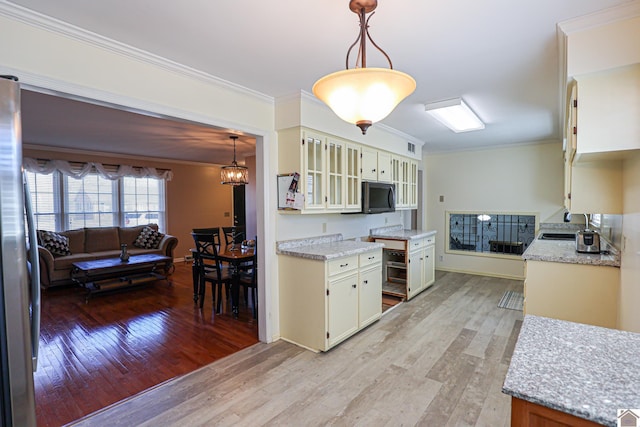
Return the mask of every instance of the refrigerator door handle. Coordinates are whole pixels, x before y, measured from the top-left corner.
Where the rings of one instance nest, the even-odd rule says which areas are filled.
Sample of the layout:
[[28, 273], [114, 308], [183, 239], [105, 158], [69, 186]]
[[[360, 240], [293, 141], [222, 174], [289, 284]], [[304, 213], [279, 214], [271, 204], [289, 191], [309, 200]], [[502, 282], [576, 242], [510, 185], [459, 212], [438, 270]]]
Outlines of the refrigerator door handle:
[[40, 277], [40, 271], [36, 228], [31, 199], [26, 173], [23, 171], [24, 204], [25, 208], [29, 246], [28, 258], [31, 266], [30, 272], [31, 300], [31, 342], [33, 371], [37, 371], [37, 365], [39, 349], [40, 324], [41, 316], [41, 300]]

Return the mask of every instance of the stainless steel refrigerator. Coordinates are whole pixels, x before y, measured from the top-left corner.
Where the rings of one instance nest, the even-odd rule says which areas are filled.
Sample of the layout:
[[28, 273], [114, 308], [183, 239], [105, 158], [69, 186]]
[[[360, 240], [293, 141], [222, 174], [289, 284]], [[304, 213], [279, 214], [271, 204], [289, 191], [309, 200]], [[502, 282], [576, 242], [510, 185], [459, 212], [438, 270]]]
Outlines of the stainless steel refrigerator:
[[36, 238], [28, 188], [22, 172], [22, 156], [20, 98], [20, 86], [16, 77], [0, 76], [0, 346], [1, 352], [0, 425], [8, 427], [27, 427], [36, 425], [33, 373], [37, 365], [37, 352], [39, 336], [40, 294]]

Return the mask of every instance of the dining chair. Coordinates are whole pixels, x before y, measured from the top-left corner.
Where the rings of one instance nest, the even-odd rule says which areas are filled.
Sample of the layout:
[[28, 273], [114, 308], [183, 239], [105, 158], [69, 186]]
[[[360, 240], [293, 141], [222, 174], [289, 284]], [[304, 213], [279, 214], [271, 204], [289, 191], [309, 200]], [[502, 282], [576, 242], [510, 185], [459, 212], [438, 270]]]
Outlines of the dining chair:
[[225, 239], [225, 243], [228, 248], [232, 244], [238, 244], [242, 243], [242, 241], [246, 239], [246, 230], [244, 226], [230, 226], [226, 227], [222, 227], [223, 234]]
[[[192, 235], [196, 246], [196, 250], [194, 254], [195, 263], [198, 275], [198, 298], [200, 309], [204, 304], [204, 300], [206, 285], [206, 281], [211, 283], [213, 305], [219, 313], [221, 309], [222, 295], [222, 286], [224, 285], [228, 295], [232, 279], [229, 269], [222, 267], [222, 263], [218, 257], [219, 231], [211, 229], [206, 232], [193, 232]], [[216, 297], [216, 287], [218, 296]]]
[[[198, 302], [199, 296], [199, 274], [197, 265], [196, 260], [196, 249], [191, 249], [192, 254], [193, 258], [192, 268], [193, 292], [193, 296], [194, 302]], [[219, 252], [221, 248], [220, 235], [220, 227], [211, 227], [209, 228], [193, 228], [192, 231], [194, 233], [214, 233], [216, 241], [216, 248]]]
[[248, 291], [250, 288], [252, 292], [253, 312], [253, 318], [256, 319], [257, 317], [258, 302], [257, 291], [258, 262], [257, 235], [255, 239], [256, 244], [254, 247], [254, 253], [251, 262], [250, 269], [241, 271], [239, 278], [239, 284], [244, 287], [245, 302], [248, 302]]

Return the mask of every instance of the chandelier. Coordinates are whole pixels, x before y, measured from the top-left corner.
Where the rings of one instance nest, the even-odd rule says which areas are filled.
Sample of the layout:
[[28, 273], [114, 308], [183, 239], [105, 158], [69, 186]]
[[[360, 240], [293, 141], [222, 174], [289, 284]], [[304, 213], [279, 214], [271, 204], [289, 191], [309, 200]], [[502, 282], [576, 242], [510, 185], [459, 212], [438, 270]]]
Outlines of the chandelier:
[[[360, 31], [356, 40], [349, 48], [346, 59], [346, 70], [331, 73], [319, 79], [313, 86], [313, 92], [315, 96], [324, 102], [342, 119], [359, 127], [364, 135], [372, 124], [385, 118], [398, 104], [415, 90], [416, 86], [415, 80], [407, 74], [394, 70], [390, 58], [372, 39], [368, 31], [370, 19], [377, 5], [377, 0], [350, 0], [349, 6], [350, 10], [359, 16]], [[389, 64], [389, 68], [367, 68], [366, 45], [367, 38], [374, 47], [384, 55]], [[352, 50], [358, 43], [359, 47], [354, 69], [349, 69], [349, 57]], [[371, 13], [367, 19], [367, 13]]]
[[233, 141], [234, 152], [232, 164], [228, 166], [223, 166], [221, 169], [221, 184], [236, 185], [244, 185], [248, 184], [248, 171], [247, 167], [241, 166], [238, 165], [236, 159], [236, 141], [239, 137], [235, 135], [229, 136]]

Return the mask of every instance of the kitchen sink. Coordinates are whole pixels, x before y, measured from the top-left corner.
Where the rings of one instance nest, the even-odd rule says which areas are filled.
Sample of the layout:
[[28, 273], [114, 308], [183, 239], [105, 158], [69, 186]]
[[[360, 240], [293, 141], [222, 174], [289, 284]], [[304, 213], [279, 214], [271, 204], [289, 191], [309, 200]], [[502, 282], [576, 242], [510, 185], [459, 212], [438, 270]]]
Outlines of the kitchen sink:
[[571, 241], [575, 240], [575, 233], [560, 233], [548, 232], [544, 232], [540, 234], [538, 238], [541, 240], [564, 240]]

